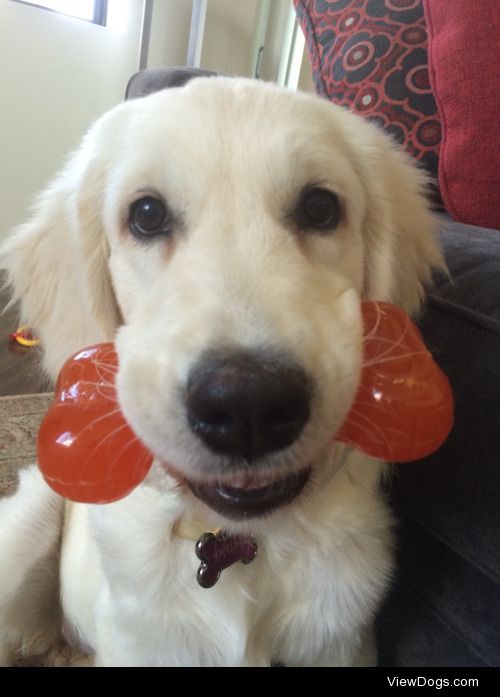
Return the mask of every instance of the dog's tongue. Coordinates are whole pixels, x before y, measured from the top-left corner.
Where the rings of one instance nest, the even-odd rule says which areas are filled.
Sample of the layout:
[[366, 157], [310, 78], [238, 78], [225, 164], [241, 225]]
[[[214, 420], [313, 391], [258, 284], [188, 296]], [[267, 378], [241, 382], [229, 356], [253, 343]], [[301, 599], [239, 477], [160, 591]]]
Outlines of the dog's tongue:
[[[365, 328], [363, 373], [355, 404], [336, 438], [375, 457], [392, 461], [416, 460], [432, 452], [442, 444], [451, 429], [453, 418], [453, 402], [448, 382], [426, 349], [416, 327], [402, 310], [386, 303], [364, 302], [362, 306]], [[50, 486], [61, 495], [75, 501], [89, 503], [112, 502], [125, 496], [144, 480], [153, 461], [152, 455], [136, 436], [122, 414], [117, 401], [114, 382], [118, 361], [113, 344], [102, 344], [82, 350], [64, 365], [57, 383], [55, 401], [42, 423], [38, 437], [38, 462], [43, 475]], [[282, 480], [278, 488], [253, 474], [237, 477], [219, 490], [201, 491], [200, 499], [215, 496], [217, 508], [221, 501], [229, 502], [232, 510], [242, 502], [243, 508], [264, 511], [290, 500], [300, 491], [307, 478], [298, 473], [293, 480]]]
[[[224, 483], [187, 482], [194, 495], [201, 500], [213, 510], [230, 519], [235, 520], [260, 517], [293, 500], [303, 489], [309, 478], [310, 472], [308, 468], [284, 477], [267, 478], [267, 483], [260, 486], [234, 486]], [[251, 484], [257, 484], [255, 480]]]

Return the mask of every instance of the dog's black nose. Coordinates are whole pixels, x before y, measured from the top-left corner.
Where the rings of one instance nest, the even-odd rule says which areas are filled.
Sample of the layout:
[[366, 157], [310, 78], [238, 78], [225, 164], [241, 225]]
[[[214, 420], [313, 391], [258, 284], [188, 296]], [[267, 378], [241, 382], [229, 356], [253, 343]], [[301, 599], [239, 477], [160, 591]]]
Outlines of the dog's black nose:
[[293, 443], [298, 437], [309, 418], [311, 393], [310, 382], [302, 368], [284, 357], [255, 352], [228, 349], [206, 353], [190, 373], [187, 388], [187, 415], [191, 429], [211, 451], [251, 462], [269, 453], [281, 450]]

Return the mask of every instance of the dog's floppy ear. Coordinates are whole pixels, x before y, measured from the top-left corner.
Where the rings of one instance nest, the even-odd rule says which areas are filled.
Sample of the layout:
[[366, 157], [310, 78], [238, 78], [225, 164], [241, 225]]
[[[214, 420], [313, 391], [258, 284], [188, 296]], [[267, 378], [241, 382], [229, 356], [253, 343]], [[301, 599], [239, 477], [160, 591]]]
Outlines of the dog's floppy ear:
[[433, 269], [444, 268], [443, 258], [436, 238], [436, 219], [430, 210], [427, 192], [429, 186], [427, 176], [414, 165], [409, 156], [398, 150], [394, 143], [371, 124], [365, 124], [369, 128], [363, 161], [357, 163], [362, 172], [367, 203], [362, 232], [366, 241], [365, 294], [366, 299], [384, 300], [397, 304], [410, 313], [415, 313], [423, 300], [425, 286], [431, 279]]
[[32, 326], [40, 338], [44, 356], [44, 366], [52, 378], [56, 377], [64, 361], [73, 353], [89, 344], [112, 339], [120, 320], [108, 270], [108, 249], [101, 220], [101, 199], [105, 174], [105, 163], [101, 161], [90, 134], [84, 140], [81, 148], [70, 160], [60, 175], [40, 196], [31, 221], [15, 230], [0, 248], [0, 267], [7, 270], [7, 277], [12, 289], [12, 301], [20, 301], [22, 321]]

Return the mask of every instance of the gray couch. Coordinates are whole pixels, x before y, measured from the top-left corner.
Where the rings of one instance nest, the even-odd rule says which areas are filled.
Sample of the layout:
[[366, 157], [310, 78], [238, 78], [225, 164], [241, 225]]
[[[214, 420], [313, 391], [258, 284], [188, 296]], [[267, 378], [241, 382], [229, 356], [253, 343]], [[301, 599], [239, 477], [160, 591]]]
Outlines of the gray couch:
[[388, 493], [399, 518], [399, 546], [396, 582], [378, 619], [379, 664], [389, 666], [500, 666], [500, 254], [500, 232], [456, 223], [442, 216], [441, 239], [451, 277], [437, 279], [429, 294], [420, 326], [427, 344], [451, 381], [456, 403], [456, 422], [450, 438], [438, 452], [423, 461], [399, 466]]

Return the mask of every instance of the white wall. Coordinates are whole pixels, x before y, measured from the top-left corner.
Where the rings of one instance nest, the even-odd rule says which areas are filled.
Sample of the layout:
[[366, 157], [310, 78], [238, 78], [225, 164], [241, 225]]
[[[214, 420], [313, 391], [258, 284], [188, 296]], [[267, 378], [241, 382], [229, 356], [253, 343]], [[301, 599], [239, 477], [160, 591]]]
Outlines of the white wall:
[[96, 117], [121, 100], [129, 76], [135, 69], [142, 2], [135, 0], [112, 0], [112, 8], [122, 7], [121, 19], [111, 12], [112, 25], [107, 28], [31, 6], [8, 0], [0, 0], [0, 202], [2, 210], [0, 237], [12, 226], [24, 220], [34, 193], [44, 186], [63, 161], [66, 154], [76, 146], [81, 136]]
[[249, 75], [251, 67], [252, 47], [258, 0], [208, 0], [205, 34], [201, 60], [202, 66], [229, 75]]
[[302, 91], [316, 93], [315, 87], [312, 76], [312, 67], [306, 50], [305, 49], [302, 62], [300, 75], [299, 80], [298, 88]]
[[186, 64], [192, 4], [190, 0], [155, 0], [153, 12], [148, 67], [155, 68], [165, 66], [181, 66]]
[[[25, 220], [34, 194], [44, 187], [61, 165], [69, 152], [76, 147], [82, 135], [97, 117], [122, 100], [129, 77], [137, 70], [143, 0], [109, 0], [109, 26], [104, 27], [10, 0], [0, 0], [0, 202], [2, 213], [0, 220], [0, 239], [13, 226]], [[190, 0], [157, 0], [154, 19], [155, 25], [151, 43], [152, 65], [182, 65], [185, 61], [191, 5]]]

